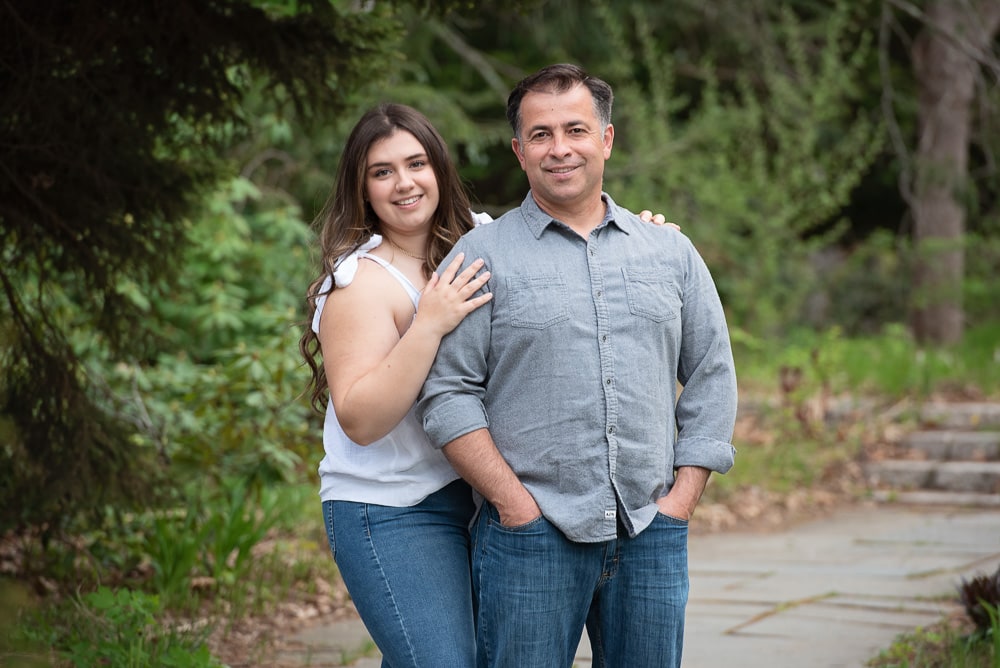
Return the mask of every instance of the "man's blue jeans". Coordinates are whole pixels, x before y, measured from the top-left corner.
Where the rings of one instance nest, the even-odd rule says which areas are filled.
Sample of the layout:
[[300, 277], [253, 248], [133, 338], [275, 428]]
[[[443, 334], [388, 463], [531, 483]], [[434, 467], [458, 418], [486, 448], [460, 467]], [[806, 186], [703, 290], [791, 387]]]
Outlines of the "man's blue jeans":
[[631, 668], [680, 666], [689, 584], [687, 562], [688, 523], [658, 513], [652, 524], [635, 538], [624, 537], [601, 543], [573, 543], [543, 517], [513, 529], [501, 525], [497, 511], [486, 502], [472, 530], [473, 551], [472, 562], [473, 586], [478, 601], [477, 622], [478, 666], [494, 668], [554, 668], [572, 665], [582, 631], [586, 625], [592, 646], [594, 666]]
[[475, 640], [469, 560], [468, 525], [474, 511], [471, 489], [464, 481], [455, 481], [414, 507], [392, 507], [343, 501], [325, 501], [323, 510], [330, 547], [343, 580], [366, 627], [383, 655], [382, 668], [468, 668], [475, 664]]

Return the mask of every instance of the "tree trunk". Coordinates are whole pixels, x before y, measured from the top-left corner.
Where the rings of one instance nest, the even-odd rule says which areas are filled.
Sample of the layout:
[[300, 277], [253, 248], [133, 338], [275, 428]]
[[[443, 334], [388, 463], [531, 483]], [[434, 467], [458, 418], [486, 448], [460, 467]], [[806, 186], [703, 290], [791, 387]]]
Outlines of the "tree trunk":
[[916, 260], [914, 271], [913, 331], [918, 341], [935, 344], [955, 344], [961, 340], [963, 332], [962, 284], [964, 272], [964, 231], [965, 227], [964, 192], [967, 186], [968, 153], [975, 82], [981, 56], [986, 53], [1000, 22], [1000, 0], [936, 0], [928, 6], [925, 26], [913, 45], [912, 57], [918, 88], [918, 144], [912, 206]]

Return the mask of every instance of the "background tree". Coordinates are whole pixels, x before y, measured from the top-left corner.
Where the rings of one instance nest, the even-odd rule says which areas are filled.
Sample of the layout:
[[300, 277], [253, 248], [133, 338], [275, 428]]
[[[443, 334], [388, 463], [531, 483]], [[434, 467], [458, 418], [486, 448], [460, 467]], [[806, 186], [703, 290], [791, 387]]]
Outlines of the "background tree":
[[185, 239], [185, 217], [199, 210], [199, 198], [223, 171], [225, 150], [246, 128], [241, 102], [255, 76], [265, 82], [267, 93], [302, 110], [342, 108], [350, 91], [376, 75], [398, 26], [382, 12], [348, 13], [325, 1], [307, 0], [290, 5], [222, 0], [215, 2], [4, 1], [0, 4], [0, 284], [4, 298], [0, 303], [0, 529], [59, 518], [61, 513], [83, 506], [95, 509], [108, 500], [148, 496], [153, 452], [134, 445], [135, 426], [112, 410], [82, 363], [80, 346], [95, 345], [106, 352], [106, 361], [147, 355], [152, 341], [144, 324], [148, 302], [170, 286]]
[[961, 341], [964, 321], [962, 286], [965, 270], [966, 209], [973, 200], [970, 192], [969, 155], [976, 115], [974, 104], [977, 91], [1000, 82], [1000, 63], [991, 47], [1000, 26], [1000, 3], [995, 0], [940, 0], [929, 3], [920, 17], [924, 26], [912, 46], [912, 58], [918, 91], [918, 115], [917, 142], [909, 201], [913, 215], [916, 256], [913, 277], [916, 299], [913, 305], [913, 331], [918, 340], [943, 344], [956, 344]]

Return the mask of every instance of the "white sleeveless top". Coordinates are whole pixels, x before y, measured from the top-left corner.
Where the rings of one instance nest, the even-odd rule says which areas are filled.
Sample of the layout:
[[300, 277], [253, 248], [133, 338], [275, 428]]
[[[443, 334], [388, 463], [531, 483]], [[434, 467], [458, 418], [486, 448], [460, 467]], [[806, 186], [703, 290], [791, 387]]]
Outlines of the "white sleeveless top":
[[[325, 455], [319, 466], [321, 501], [340, 500], [400, 507], [412, 506], [459, 477], [440, 450], [432, 446], [412, 406], [400, 423], [386, 436], [366, 446], [355, 443], [344, 432], [337, 418], [332, 400], [329, 400], [326, 412], [323, 437]], [[386, 269], [406, 290], [416, 308], [421, 294], [400, 271], [384, 260], [367, 252], [378, 246], [382, 240], [381, 235], [373, 235], [369, 241], [338, 261], [334, 276], [337, 287], [345, 287], [353, 281], [360, 258], [374, 261]], [[321, 316], [326, 300], [324, 295], [317, 299], [312, 328], [318, 335]], [[332, 281], [328, 276], [319, 291], [323, 294], [330, 289]]]

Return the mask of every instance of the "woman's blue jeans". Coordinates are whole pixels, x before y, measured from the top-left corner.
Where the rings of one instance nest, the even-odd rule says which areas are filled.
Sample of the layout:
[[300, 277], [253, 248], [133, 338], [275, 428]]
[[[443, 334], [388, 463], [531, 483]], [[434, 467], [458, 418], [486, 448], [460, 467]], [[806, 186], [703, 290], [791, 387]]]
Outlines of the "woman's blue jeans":
[[323, 501], [323, 510], [330, 547], [343, 580], [366, 627], [383, 656], [382, 668], [468, 668], [475, 665], [475, 637], [470, 574], [468, 526], [474, 511], [471, 489], [464, 481], [457, 480], [413, 507], [392, 507], [344, 501]]
[[478, 666], [494, 668], [555, 668], [572, 666], [584, 625], [589, 633], [595, 667], [663, 668], [680, 665], [689, 582], [687, 563], [688, 523], [658, 513], [652, 524], [634, 538], [623, 537], [600, 543], [573, 543], [543, 517], [513, 529], [501, 525], [496, 509], [486, 502], [473, 528], [472, 578], [479, 605], [477, 613]]

